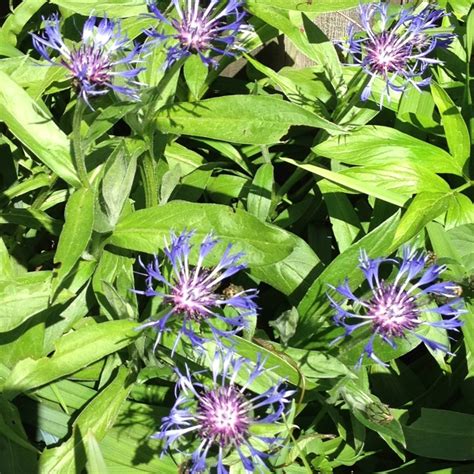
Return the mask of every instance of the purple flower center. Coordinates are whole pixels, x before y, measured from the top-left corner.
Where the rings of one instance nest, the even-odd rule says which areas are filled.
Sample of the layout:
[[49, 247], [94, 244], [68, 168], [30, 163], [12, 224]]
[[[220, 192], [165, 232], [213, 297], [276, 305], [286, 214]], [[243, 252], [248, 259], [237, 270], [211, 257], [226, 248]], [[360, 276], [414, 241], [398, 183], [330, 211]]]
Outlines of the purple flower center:
[[221, 387], [204, 394], [199, 401], [197, 416], [201, 424], [201, 436], [207, 438], [223, 447], [234, 444], [240, 445], [248, 433], [248, 428], [251, 421], [248, 415], [248, 411], [246, 401], [242, 394], [230, 385], [229, 387]]
[[71, 52], [71, 60], [70, 64], [63, 61], [63, 63], [70, 71], [73, 77], [77, 82], [76, 86], [79, 88], [83, 81], [87, 81], [90, 85], [94, 85], [100, 88], [106, 86], [110, 80], [110, 74], [112, 67], [108, 56], [100, 49], [86, 45], [83, 45], [77, 50]]
[[217, 297], [213, 290], [215, 289], [206, 282], [209, 272], [202, 270], [196, 275], [193, 271], [190, 276], [185, 275], [184, 273], [180, 275], [179, 282], [173, 288], [170, 295], [165, 297], [165, 301], [173, 305], [175, 313], [185, 314], [187, 318], [193, 319], [197, 321], [201, 321], [213, 315], [208, 308], [215, 305]]
[[175, 26], [179, 33], [177, 37], [180, 42], [185, 48], [195, 52], [207, 49], [210, 45], [215, 36], [212, 31], [203, 19], [199, 15], [195, 20], [189, 20], [185, 17], [182, 22]]
[[366, 62], [372, 71], [381, 75], [385, 75], [390, 72], [395, 72], [403, 69], [406, 65], [411, 52], [409, 47], [401, 42], [399, 38], [387, 32], [384, 32], [379, 35], [377, 35], [373, 41], [367, 45], [367, 53]]
[[386, 285], [382, 284], [375, 291], [373, 298], [368, 302], [369, 308], [368, 315], [372, 320], [373, 328], [380, 334], [389, 338], [394, 337], [403, 337], [405, 330], [411, 330], [419, 326], [420, 322], [418, 318], [418, 310], [415, 302], [415, 298], [400, 288], [394, 285]]

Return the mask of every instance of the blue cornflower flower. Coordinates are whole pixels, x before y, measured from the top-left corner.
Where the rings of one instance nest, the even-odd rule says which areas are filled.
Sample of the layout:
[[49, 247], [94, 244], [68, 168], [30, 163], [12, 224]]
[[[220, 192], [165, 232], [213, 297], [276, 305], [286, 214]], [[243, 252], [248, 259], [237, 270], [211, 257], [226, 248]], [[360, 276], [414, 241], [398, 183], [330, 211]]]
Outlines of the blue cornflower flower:
[[243, 22], [246, 15], [242, 8], [243, 2], [239, 0], [210, 0], [207, 6], [200, 6], [200, 0], [171, 0], [178, 18], [167, 18], [156, 6], [152, 0], [148, 2], [152, 17], [171, 26], [177, 34], [164, 34], [152, 29], [145, 31], [147, 35], [160, 41], [172, 39], [177, 40], [168, 47], [166, 64], [169, 66], [178, 60], [197, 53], [205, 64], [217, 67], [218, 63], [216, 59], [208, 55], [212, 52], [228, 56], [236, 56], [236, 51], [243, 50], [237, 43], [237, 34], [246, 27]]
[[[381, 365], [387, 365], [374, 354], [373, 343], [377, 336], [392, 347], [396, 348], [395, 338], [404, 338], [408, 334], [412, 334], [432, 350], [439, 350], [450, 354], [448, 347], [418, 333], [418, 329], [423, 326], [456, 331], [463, 323], [458, 318], [465, 312], [462, 298], [457, 297], [459, 286], [451, 282], [435, 282], [446, 267], [434, 264], [425, 268], [428, 260], [427, 254], [405, 247], [402, 260], [382, 258], [370, 259], [363, 250], [359, 259], [361, 269], [370, 287], [370, 294], [365, 298], [356, 297], [350, 288], [347, 280], [340, 286], [334, 289], [346, 299], [341, 305], [329, 296], [332, 305], [336, 312], [333, 320], [336, 325], [344, 327], [346, 333], [335, 340], [337, 341], [349, 335], [359, 328], [370, 325], [372, 334], [359, 360], [359, 366], [365, 354]], [[379, 268], [382, 263], [391, 263], [398, 266], [399, 270], [393, 282], [387, 282], [379, 278]], [[433, 307], [432, 298], [441, 297], [448, 299], [442, 306]], [[430, 321], [423, 318], [424, 313], [434, 313], [439, 315], [438, 321]], [[352, 323], [347, 320], [362, 321]]]
[[[217, 291], [224, 281], [247, 267], [244, 263], [238, 263], [244, 253], [231, 253], [232, 244], [228, 245], [218, 264], [212, 268], [203, 267], [203, 262], [219, 241], [212, 234], [208, 234], [201, 243], [197, 263], [193, 268], [189, 263], [189, 257], [192, 247], [190, 240], [194, 233], [193, 231], [184, 231], [178, 235], [171, 233], [171, 243], [164, 248], [165, 259], [172, 266], [168, 280], [163, 274], [162, 264], [156, 255], [151, 263], [145, 265], [139, 260], [146, 273], [146, 291], [132, 290], [136, 293], [151, 297], [160, 297], [165, 307], [164, 314], [159, 319], [148, 322], [138, 328], [154, 327], [158, 334], [154, 348], [159, 344], [163, 332], [172, 316], [180, 317], [182, 325], [173, 348], [174, 352], [178, 342], [183, 335], [188, 337], [193, 345], [200, 346], [206, 339], [196, 333], [195, 328], [204, 322], [208, 325], [215, 339], [231, 336], [248, 326], [249, 318], [256, 317], [257, 307], [255, 301], [258, 292], [254, 289], [238, 291], [228, 297]], [[217, 319], [231, 329], [224, 330], [217, 327]], [[155, 281], [160, 285], [160, 289], [155, 289], [153, 285]], [[227, 315], [222, 313], [225, 306]]]
[[[134, 99], [138, 99], [135, 86], [140, 84], [134, 80], [142, 68], [133, 67], [137, 63], [140, 50], [139, 45], [133, 45], [130, 51], [128, 47], [130, 42], [126, 36], [121, 33], [120, 23], [103, 17], [96, 27], [96, 17], [90, 16], [83, 25], [82, 38], [80, 45], [69, 48], [61, 36], [59, 18], [57, 14], [53, 15], [45, 20], [45, 26], [43, 34], [32, 34], [33, 44], [37, 51], [48, 61], [52, 64], [65, 67], [69, 72], [73, 84], [81, 98], [90, 106], [89, 98], [107, 94], [110, 89], [128, 96]], [[60, 55], [59, 59], [53, 59], [48, 52], [49, 48], [58, 51]], [[121, 79], [117, 84], [117, 78]]]
[[[432, 6], [428, 6], [419, 13], [414, 13], [414, 8], [402, 9], [398, 16], [389, 15], [388, 10], [389, 6], [388, 2], [360, 5], [360, 17], [362, 32], [356, 32], [352, 24], [349, 29], [349, 37], [346, 43], [341, 44], [343, 50], [351, 55], [354, 61], [362, 66], [363, 70], [370, 76], [369, 82], [361, 94], [361, 99], [365, 101], [370, 95], [375, 78], [380, 77], [386, 85], [380, 99], [381, 108], [385, 97], [390, 101], [391, 90], [402, 92], [411, 84], [417, 89], [427, 86], [432, 78], [426, 72], [432, 64], [443, 64], [440, 60], [429, 57], [436, 47], [447, 47], [455, 36], [450, 33], [432, 31], [447, 14], [444, 10], [436, 9]], [[380, 21], [374, 24], [376, 16]]]
[[[217, 473], [223, 474], [228, 472], [224, 465], [224, 457], [236, 450], [246, 471], [251, 472], [262, 469], [269, 454], [254, 447], [255, 442], [269, 447], [280, 446], [282, 438], [255, 434], [253, 432], [258, 425], [272, 424], [280, 420], [285, 409], [295, 391], [286, 389], [284, 382], [280, 381], [261, 394], [256, 395], [248, 390], [252, 383], [262, 375], [269, 372], [260, 357], [255, 363], [237, 355], [230, 349], [216, 351], [211, 367], [212, 371], [212, 380], [203, 378], [203, 372], [192, 373], [186, 365], [184, 375], [177, 368], [176, 401], [169, 415], [163, 418], [161, 429], [153, 438], [164, 440], [164, 453], [172, 444], [187, 445], [186, 435], [194, 435], [194, 440], [199, 440], [199, 445], [192, 454], [190, 473], [200, 473], [209, 468], [207, 458], [217, 453]], [[246, 382], [241, 386], [237, 386], [237, 378]]]

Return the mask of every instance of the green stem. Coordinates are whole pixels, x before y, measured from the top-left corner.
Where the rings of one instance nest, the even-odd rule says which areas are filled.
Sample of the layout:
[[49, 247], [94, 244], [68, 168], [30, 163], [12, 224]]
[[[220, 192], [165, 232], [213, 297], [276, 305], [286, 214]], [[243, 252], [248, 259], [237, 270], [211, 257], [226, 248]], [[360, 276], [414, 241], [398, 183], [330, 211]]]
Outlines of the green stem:
[[142, 181], [144, 186], [145, 200], [145, 206], [148, 208], [158, 205], [158, 183], [156, 173], [156, 165], [154, 145], [155, 129], [154, 118], [160, 109], [167, 104], [163, 103], [158, 107], [159, 99], [175, 74], [179, 74], [179, 70], [184, 62], [178, 60], [160, 81], [158, 86], [154, 87], [150, 98], [148, 107], [145, 108], [144, 120], [142, 123], [142, 127], [139, 133], [148, 145], [148, 150], [142, 160], [140, 169]]
[[[464, 92], [464, 98], [466, 106], [466, 112], [468, 115], [468, 123], [471, 141], [471, 145], [474, 145], [474, 118], [472, 112], [473, 105], [472, 101], [471, 86], [471, 75], [470, 77], [471, 69], [471, 62], [472, 48], [472, 44], [466, 44], [466, 53], [467, 57], [466, 64], [466, 78]], [[474, 15], [474, 10], [471, 9], [470, 15]], [[468, 39], [468, 35], [466, 33], [466, 40]]]
[[47, 188], [42, 189], [34, 200], [31, 206], [34, 209], [39, 209], [49, 196], [54, 186], [58, 179], [58, 175], [52, 175], [50, 179], [50, 183]]
[[142, 180], [144, 185], [145, 199], [145, 204], [147, 208], [158, 205], [158, 185], [156, 177], [156, 172], [154, 154], [154, 133], [151, 132], [148, 146], [148, 150], [143, 159], [142, 163], [141, 172]]
[[353, 111], [355, 106], [360, 102], [360, 91], [366, 87], [370, 80], [370, 79], [361, 69], [352, 78], [348, 86], [348, 92], [336, 109], [332, 115], [332, 121], [337, 124], [341, 124], [349, 113]]
[[[278, 192], [278, 196], [285, 196], [296, 183], [307, 174], [307, 171], [300, 168], [296, 168], [287, 180], [283, 183]], [[327, 132], [321, 129], [317, 132], [312, 144], [312, 147], [316, 146], [324, 140], [327, 136]], [[305, 158], [302, 163], [309, 163], [317, 157], [314, 152], [311, 151]]]
[[261, 148], [262, 156], [264, 160], [265, 164], [271, 164], [271, 156], [270, 154], [267, 146], [262, 145], [260, 148]]
[[307, 460], [305, 455], [301, 449], [298, 443], [293, 434], [293, 427], [289, 427], [288, 424], [285, 414], [283, 412], [282, 417], [284, 422], [288, 430], [289, 435], [294, 447], [295, 447], [298, 452], [298, 454], [304, 465], [304, 466], [309, 474], [313, 473], [314, 472], [312, 468], [309, 464]]
[[81, 125], [85, 104], [80, 98], [78, 98], [74, 112], [73, 120], [72, 133], [73, 155], [74, 164], [80, 181], [83, 187], [89, 188], [90, 187], [85, 160], [84, 152], [82, 144], [81, 129]]
[[474, 180], [468, 182], [463, 185], [462, 185], [455, 189], [456, 192], [461, 192], [471, 187], [472, 186], [474, 186]]

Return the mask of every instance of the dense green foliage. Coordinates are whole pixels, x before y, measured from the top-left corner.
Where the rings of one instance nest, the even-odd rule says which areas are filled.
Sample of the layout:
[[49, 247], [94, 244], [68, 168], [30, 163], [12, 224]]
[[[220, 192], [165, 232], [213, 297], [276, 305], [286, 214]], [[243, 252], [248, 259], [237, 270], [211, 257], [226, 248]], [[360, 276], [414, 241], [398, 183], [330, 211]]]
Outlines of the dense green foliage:
[[[220, 59], [217, 69], [207, 66], [194, 54], [165, 68], [166, 44], [154, 44], [142, 56], [138, 102], [114, 91], [91, 100], [92, 108], [80, 103], [66, 69], [49, 64], [33, 48], [30, 32], [40, 31], [46, 16], [59, 11], [62, 32], [68, 44], [79, 41], [83, 23], [90, 14], [122, 19], [122, 31], [132, 40], [151, 43], [143, 31], [155, 25], [144, 0], [23, 0], [4, 18], [0, 34], [0, 308], [0, 473], [186, 473], [187, 456], [176, 451], [160, 457], [162, 442], [150, 438], [174, 404], [175, 366], [203, 369], [206, 363], [184, 342], [171, 354], [176, 334], [168, 331], [153, 353], [154, 331], [136, 331], [139, 324], [156, 315], [160, 297], [146, 298], [130, 290], [145, 287], [137, 257], [146, 262], [163, 250], [171, 231], [195, 230], [196, 244], [211, 231], [221, 240], [220, 251], [230, 242], [249, 267], [226, 284], [259, 289], [257, 323], [234, 338], [237, 352], [255, 362], [260, 352], [277, 379], [285, 379], [296, 394], [283, 420], [282, 444], [268, 463], [268, 472], [292, 474], [322, 472], [470, 473], [474, 471], [474, 247], [473, 162], [474, 124], [471, 56], [474, 44], [474, 9], [471, 0], [445, 0], [438, 3], [450, 13], [441, 26], [457, 35], [451, 45], [437, 53], [444, 64], [433, 64], [431, 85], [420, 91], [411, 86], [380, 106], [377, 100], [386, 84], [377, 77], [368, 102], [359, 98], [368, 81], [357, 65], [348, 65], [339, 50], [312, 21], [321, 13], [343, 11], [359, 5], [359, 0], [247, 0], [245, 7], [251, 27], [241, 37], [245, 52]], [[449, 341], [445, 330], [440, 337], [450, 348], [450, 354], [429, 350], [415, 338], [400, 339], [396, 348], [376, 341], [377, 356], [388, 363], [387, 368], [365, 358], [361, 368], [355, 367], [370, 334], [364, 329], [333, 345], [343, 331], [332, 322], [335, 311], [326, 295], [347, 278], [354, 290], [364, 279], [358, 264], [361, 249], [372, 258], [399, 255], [405, 244], [429, 251], [434, 262], [448, 266], [441, 278], [455, 283], [467, 305], [462, 328]], [[258, 48], [283, 36], [315, 64], [309, 67], [275, 66]], [[232, 452], [227, 460], [233, 474], [246, 472]], [[86, 167], [85, 183], [77, 166], [82, 154]], [[251, 389], [261, 393], [269, 383], [265, 380]]]

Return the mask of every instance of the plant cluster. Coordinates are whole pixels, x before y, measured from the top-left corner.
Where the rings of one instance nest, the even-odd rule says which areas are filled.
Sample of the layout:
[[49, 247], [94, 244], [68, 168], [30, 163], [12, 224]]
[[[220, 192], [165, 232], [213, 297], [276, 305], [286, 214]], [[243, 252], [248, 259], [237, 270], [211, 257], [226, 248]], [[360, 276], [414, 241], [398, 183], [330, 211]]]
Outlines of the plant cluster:
[[[5, 310], [0, 320], [0, 473], [238, 473], [425, 472], [452, 473], [473, 471], [474, 320], [472, 315], [474, 206], [471, 151], [474, 143], [471, 60], [474, 43], [474, 7], [469, 0], [416, 1], [407, 6], [356, 0], [136, 0], [124, 1], [26, 0], [13, 3], [0, 28], [0, 140], [3, 162], [0, 172], [0, 302]], [[317, 25], [326, 13], [346, 20], [348, 32], [331, 41]], [[311, 65], [299, 68], [280, 53], [282, 44], [291, 44]]]

